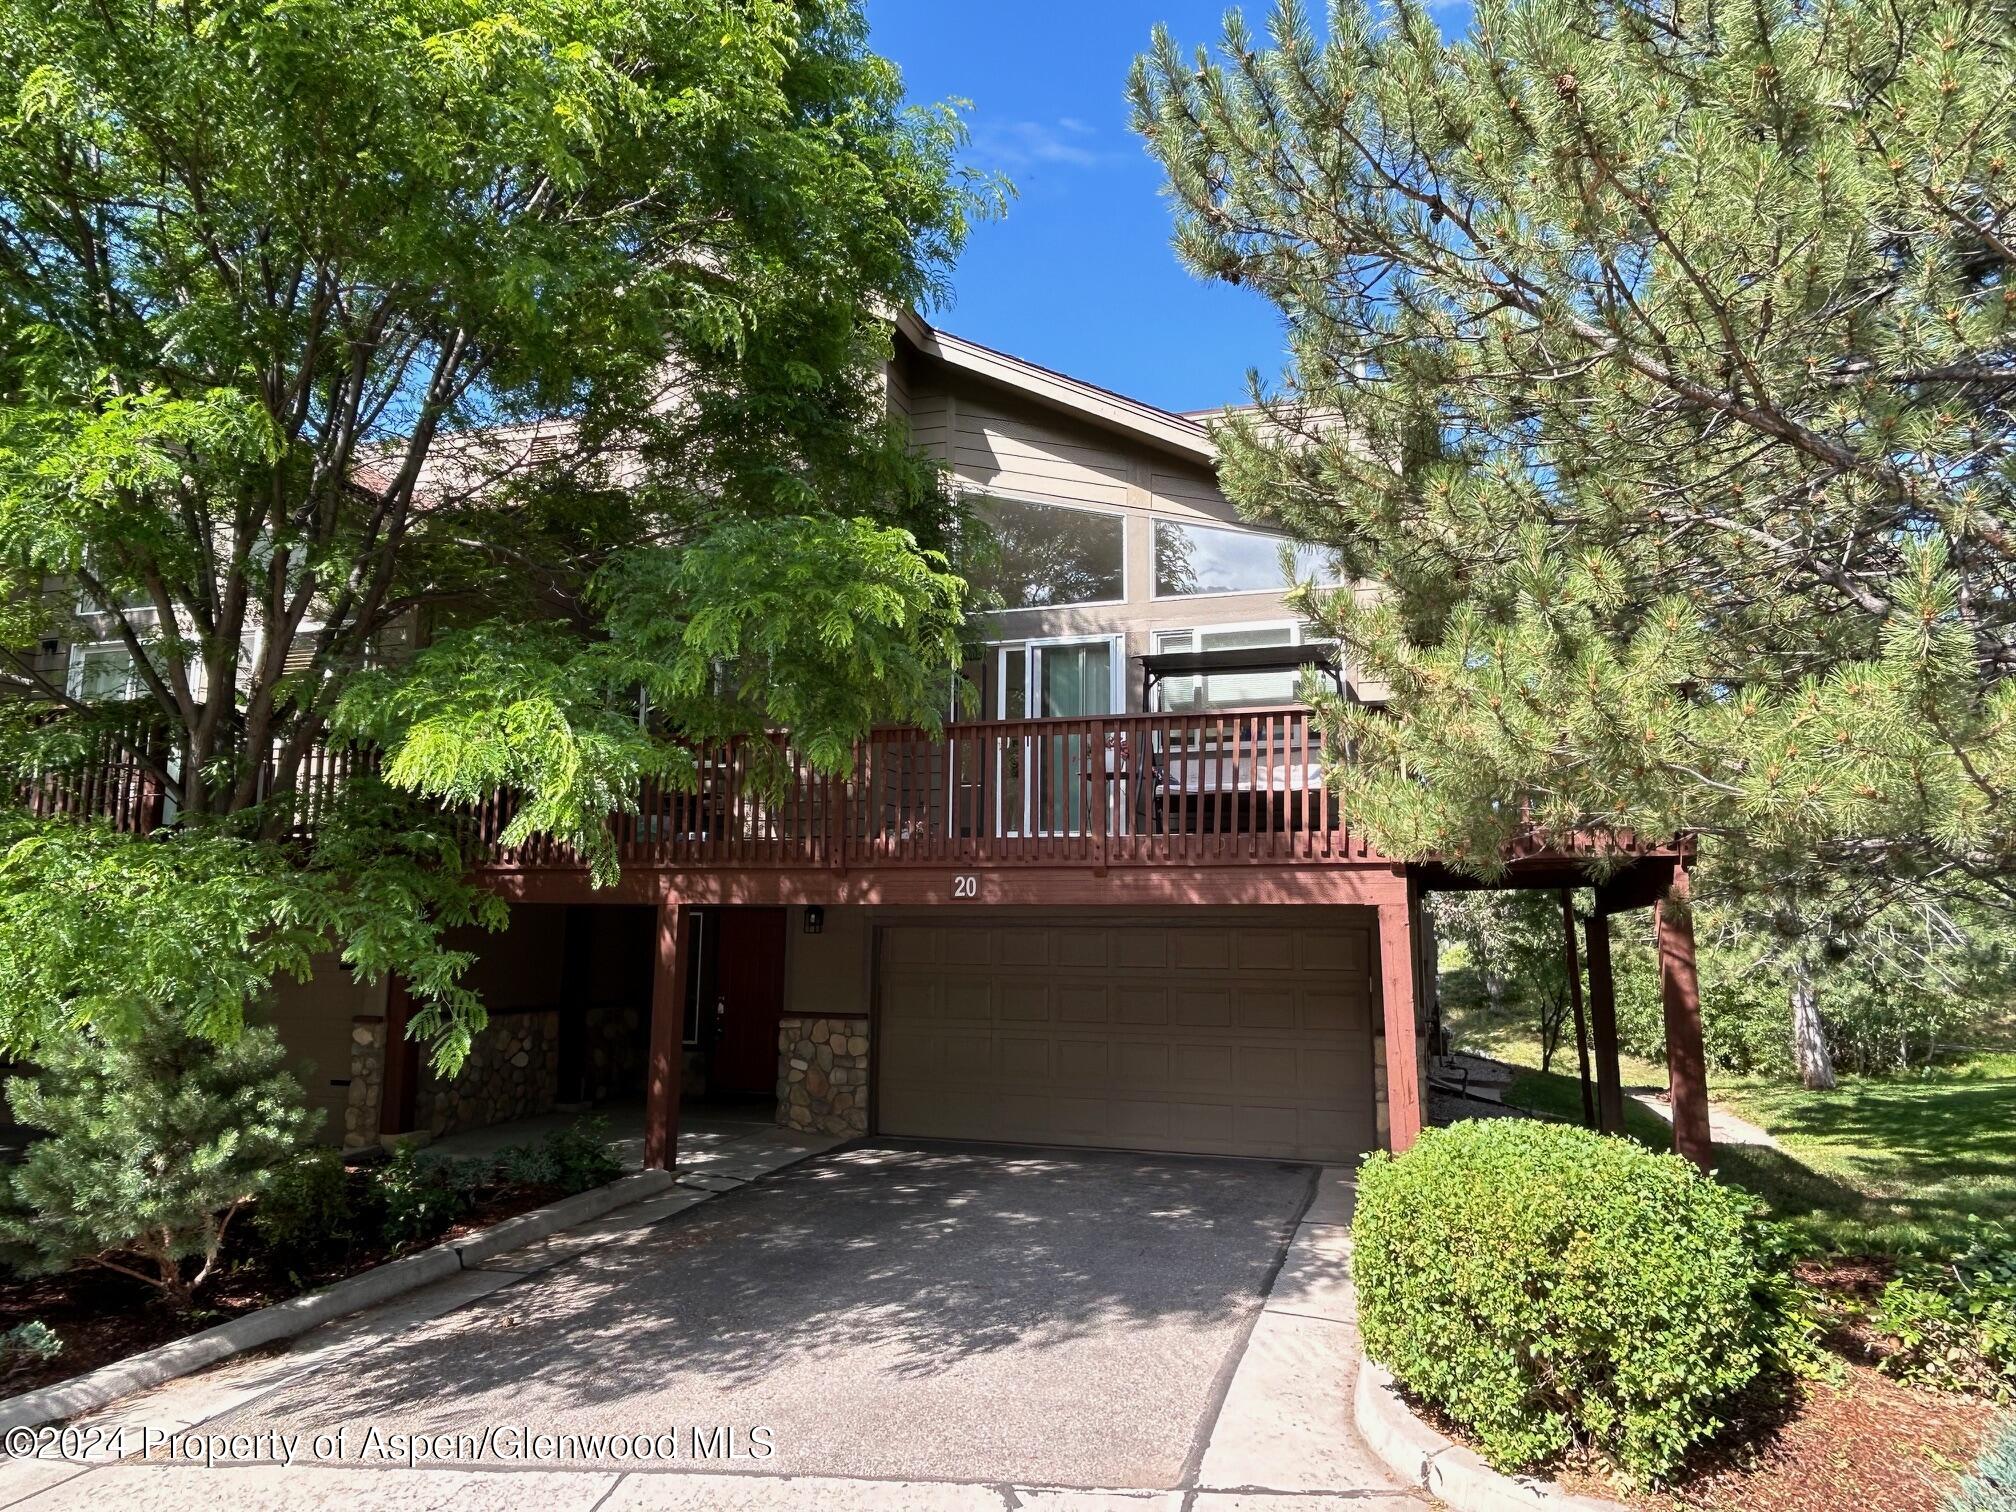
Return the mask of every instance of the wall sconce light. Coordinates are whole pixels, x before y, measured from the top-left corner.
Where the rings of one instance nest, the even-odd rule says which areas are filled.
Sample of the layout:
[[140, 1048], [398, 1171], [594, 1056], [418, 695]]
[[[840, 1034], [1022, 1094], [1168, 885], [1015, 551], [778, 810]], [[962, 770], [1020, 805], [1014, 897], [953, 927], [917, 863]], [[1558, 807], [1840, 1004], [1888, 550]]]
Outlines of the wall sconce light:
[[812, 905], [804, 908], [803, 930], [807, 935], [817, 935], [822, 932], [824, 911], [822, 906]]

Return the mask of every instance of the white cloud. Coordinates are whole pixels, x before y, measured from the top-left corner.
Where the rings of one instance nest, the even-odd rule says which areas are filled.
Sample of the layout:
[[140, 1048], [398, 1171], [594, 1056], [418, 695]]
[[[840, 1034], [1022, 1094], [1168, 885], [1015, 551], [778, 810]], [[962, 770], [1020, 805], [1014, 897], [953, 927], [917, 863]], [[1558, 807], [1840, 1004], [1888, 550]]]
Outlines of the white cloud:
[[1050, 122], [1029, 120], [992, 122], [982, 119], [973, 128], [972, 153], [984, 166], [1014, 173], [1042, 167], [1096, 169], [1116, 156], [1096, 146], [1097, 130], [1075, 117], [1062, 117]]

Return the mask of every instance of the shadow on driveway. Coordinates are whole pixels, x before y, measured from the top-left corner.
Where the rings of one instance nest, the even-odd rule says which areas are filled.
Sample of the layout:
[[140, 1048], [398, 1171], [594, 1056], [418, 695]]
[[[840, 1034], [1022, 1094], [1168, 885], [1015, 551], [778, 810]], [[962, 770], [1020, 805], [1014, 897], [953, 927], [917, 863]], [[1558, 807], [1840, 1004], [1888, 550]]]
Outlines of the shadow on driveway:
[[209, 1428], [330, 1431], [435, 1432], [524, 1424], [555, 1434], [772, 1428], [774, 1456], [686, 1465], [692, 1469], [1172, 1488], [1184, 1479], [1314, 1180], [1311, 1166], [1180, 1157], [878, 1142], [814, 1159], [501, 1291], [358, 1359], [279, 1392]]

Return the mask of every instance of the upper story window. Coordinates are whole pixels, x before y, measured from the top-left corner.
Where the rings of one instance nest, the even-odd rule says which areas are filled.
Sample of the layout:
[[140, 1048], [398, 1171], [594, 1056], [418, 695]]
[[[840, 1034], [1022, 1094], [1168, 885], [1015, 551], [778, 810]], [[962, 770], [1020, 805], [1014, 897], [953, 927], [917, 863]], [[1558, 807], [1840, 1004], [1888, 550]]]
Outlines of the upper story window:
[[116, 611], [131, 620], [143, 616], [151, 620], [156, 612], [153, 597], [144, 587], [130, 589], [115, 596], [116, 602], [109, 606], [101, 603], [88, 592], [80, 587], [75, 611], [81, 616], [96, 616], [109, 615]]
[[1290, 584], [1280, 561], [1283, 546], [1291, 548], [1296, 573], [1326, 579], [1330, 577], [1323, 553], [1317, 548], [1293, 544], [1284, 538], [1252, 531], [1159, 518], [1153, 521], [1154, 595], [1159, 598], [1254, 592], [1283, 592]]
[[67, 691], [70, 697], [87, 702], [122, 700], [134, 697], [139, 690], [133, 658], [127, 647], [119, 642], [74, 645], [71, 649]]
[[970, 573], [976, 587], [997, 592], [1005, 609], [1023, 609], [1120, 602], [1125, 600], [1125, 516], [1104, 511], [992, 496], [982, 501], [977, 512], [995, 532], [997, 554]]
[[[1189, 712], [1284, 705], [1296, 703], [1303, 673], [1296, 667], [1170, 675], [1159, 680], [1154, 686], [1154, 704], [1159, 712]], [[1334, 654], [1335, 643], [1310, 637], [1298, 622], [1286, 621], [1261, 624], [1230, 625], [1156, 631], [1152, 648], [1158, 654], [1320, 646]]]

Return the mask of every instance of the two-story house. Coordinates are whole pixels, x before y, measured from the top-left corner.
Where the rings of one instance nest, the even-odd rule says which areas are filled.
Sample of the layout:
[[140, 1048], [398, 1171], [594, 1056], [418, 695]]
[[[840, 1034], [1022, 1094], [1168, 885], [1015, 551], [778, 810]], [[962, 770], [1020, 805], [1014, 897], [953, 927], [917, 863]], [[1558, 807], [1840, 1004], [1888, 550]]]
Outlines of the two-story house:
[[[652, 794], [622, 825], [623, 880], [597, 892], [573, 858], [548, 846], [487, 853], [484, 874], [513, 904], [510, 931], [469, 941], [492, 1023], [454, 1083], [440, 1083], [404, 1036], [406, 1003], [397, 983], [370, 989], [331, 969], [271, 1006], [347, 1144], [498, 1122], [559, 1107], [644, 1099], [651, 1160], [669, 1162], [682, 1096], [773, 1101], [778, 1121], [803, 1129], [1348, 1162], [1377, 1146], [1406, 1146], [1420, 1126], [1426, 1018], [1419, 901], [1427, 888], [1470, 885], [1453, 871], [1378, 856], [1321, 785], [1322, 738], [1295, 694], [1308, 665], [1360, 699], [1379, 700], [1284, 608], [1283, 542], [1243, 523], [1218, 489], [1205, 425], [951, 336], [904, 316], [886, 378], [890, 405], [993, 522], [1001, 543], [973, 708], [939, 736], [880, 731], [841, 778], [801, 771], [782, 797], [744, 786], [734, 751], [708, 753], [698, 794]], [[1678, 1091], [1699, 1038], [1685, 909], [1661, 912]], [[1632, 860], [1597, 893], [1602, 910], [1646, 907], [1686, 880], [1681, 850], [1631, 844]], [[1618, 1105], [1605, 928], [1590, 932], [1593, 1027], [1607, 1113]], [[1586, 854], [1541, 851], [1517, 859], [1507, 886], [1584, 885]]]

